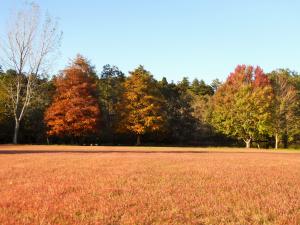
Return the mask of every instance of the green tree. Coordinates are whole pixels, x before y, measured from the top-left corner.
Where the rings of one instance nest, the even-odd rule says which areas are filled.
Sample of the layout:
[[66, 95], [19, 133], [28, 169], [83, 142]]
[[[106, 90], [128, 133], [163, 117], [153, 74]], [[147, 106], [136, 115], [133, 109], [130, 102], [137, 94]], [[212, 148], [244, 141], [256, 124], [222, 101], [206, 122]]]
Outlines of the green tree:
[[[35, 79], [36, 87], [35, 87], [37, 95], [31, 100], [31, 107], [28, 107], [25, 116], [24, 114], [23, 122], [20, 127], [20, 131], [19, 140], [24, 143], [40, 143], [45, 142], [45, 129], [43, 119], [43, 115], [45, 110], [50, 103], [52, 96], [54, 92], [54, 88], [51, 81], [46, 78], [42, 78], [36, 77]], [[14, 70], [9, 70], [0, 75], [0, 122], [2, 129], [0, 136], [1, 141], [6, 143], [11, 141], [9, 137], [13, 134], [13, 127], [14, 119], [11, 114], [10, 96], [7, 91], [7, 88], [12, 86], [13, 81], [18, 76]]]
[[54, 80], [49, 80], [44, 78], [39, 80], [38, 81], [37, 93], [43, 93], [35, 97], [32, 101], [32, 107], [29, 108], [24, 118], [23, 126], [21, 126], [20, 138], [22, 142], [29, 143], [44, 143], [48, 141], [46, 130], [47, 132], [46, 126], [44, 122], [44, 118], [45, 112], [52, 102], [55, 93], [55, 89]]
[[269, 75], [271, 82], [274, 94], [274, 108], [272, 117], [273, 125], [273, 129], [275, 140], [275, 148], [277, 149], [281, 141], [284, 141], [284, 147], [287, 147], [287, 142], [293, 140], [294, 136], [299, 133], [300, 118], [298, 112], [299, 106], [299, 97], [298, 92], [295, 85], [291, 71], [282, 69], [280, 69], [270, 73]]
[[183, 91], [185, 91], [189, 89], [190, 87], [190, 83], [188, 77], [183, 77], [183, 79], [176, 85]]
[[7, 93], [6, 89], [9, 85], [11, 81], [11, 75], [12, 77], [14, 73], [15, 75], [15, 71], [11, 70], [10, 70], [5, 73], [2, 70], [0, 73], [0, 127], [1, 125], [0, 134], [0, 142], [5, 143], [11, 142], [11, 136], [13, 132], [13, 126], [14, 118], [12, 117], [9, 105], [7, 104], [10, 100], [9, 96]]
[[180, 82], [177, 85], [173, 83], [168, 83], [164, 77], [159, 83], [159, 87], [162, 94], [164, 96], [165, 102], [163, 110], [166, 112], [166, 120], [165, 127], [164, 131], [165, 141], [170, 144], [188, 144], [194, 141], [194, 137], [198, 137], [198, 133], [196, 133], [198, 122], [193, 116], [193, 110], [192, 105], [193, 97], [191, 92], [189, 89], [189, 83], [187, 78], [185, 78]]
[[246, 147], [249, 148], [252, 141], [258, 141], [262, 135], [271, 135], [271, 127], [273, 95], [271, 87], [268, 78], [259, 67], [255, 68], [251, 66], [242, 65], [237, 67], [233, 73], [231, 73], [226, 82], [221, 86], [218, 89], [212, 100], [213, 107], [212, 118], [212, 123], [215, 128], [224, 134], [235, 137], [242, 140], [246, 143]]
[[122, 96], [124, 92], [124, 87], [125, 77], [123, 73], [117, 68], [119, 67], [108, 65], [104, 65], [101, 73], [101, 77], [98, 83], [99, 95], [99, 99], [101, 110], [103, 130], [103, 135], [105, 140], [110, 142], [114, 141], [115, 132], [120, 118], [120, 114], [117, 108], [118, 104], [120, 104]]
[[213, 95], [214, 93], [214, 92], [213, 88], [209, 85], [208, 85], [202, 80], [199, 81], [198, 79], [194, 79], [190, 87], [190, 90], [195, 94], [200, 96], [209, 95]]

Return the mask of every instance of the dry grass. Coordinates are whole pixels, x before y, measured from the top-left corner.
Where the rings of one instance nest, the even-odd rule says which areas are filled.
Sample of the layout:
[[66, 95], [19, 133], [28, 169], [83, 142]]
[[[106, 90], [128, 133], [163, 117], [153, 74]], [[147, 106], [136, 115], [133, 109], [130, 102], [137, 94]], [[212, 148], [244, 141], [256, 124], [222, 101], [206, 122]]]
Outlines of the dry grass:
[[1, 146], [0, 154], [0, 224], [300, 224], [300, 153], [272, 153], [255, 151], [247, 152], [240, 149], [230, 150], [164, 148], [156, 149], [150, 148], [108, 147], [20, 146]]

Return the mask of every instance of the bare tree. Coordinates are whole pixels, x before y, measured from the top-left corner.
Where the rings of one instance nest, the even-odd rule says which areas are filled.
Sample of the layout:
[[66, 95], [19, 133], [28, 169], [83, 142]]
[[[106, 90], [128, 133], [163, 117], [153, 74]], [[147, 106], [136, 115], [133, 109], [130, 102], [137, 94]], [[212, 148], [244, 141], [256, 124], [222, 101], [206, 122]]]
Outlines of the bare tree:
[[10, 99], [8, 105], [12, 112], [15, 120], [15, 126], [13, 139], [13, 143], [17, 145], [20, 124], [32, 100], [36, 94], [37, 86], [37, 79], [47, 73], [56, 54], [60, 44], [62, 33], [58, 30], [56, 21], [46, 15], [44, 22], [41, 21], [40, 10], [38, 5], [32, 3], [32, 4], [26, 6], [10, 18], [6, 35], [0, 43], [0, 59], [3, 66], [8, 69], [12, 69], [16, 71], [16, 75], [10, 79], [10, 82], [5, 84], [4, 87]]

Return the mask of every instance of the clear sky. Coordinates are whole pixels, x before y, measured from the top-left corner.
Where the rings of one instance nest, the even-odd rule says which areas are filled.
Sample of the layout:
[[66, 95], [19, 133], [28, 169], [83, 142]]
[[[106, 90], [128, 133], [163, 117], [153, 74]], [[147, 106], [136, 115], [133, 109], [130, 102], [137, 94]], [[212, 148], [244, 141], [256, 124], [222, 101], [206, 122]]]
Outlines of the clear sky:
[[[104, 0], [38, 0], [37, 2], [43, 10], [47, 10], [52, 16], [59, 18], [60, 27], [64, 33], [61, 49], [61, 55], [55, 67], [54, 72], [65, 67], [71, 59], [79, 52], [92, 61], [99, 72], [104, 64], [116, 65], [125, 73], [132, 70], [140, 64], [144, 65], [158, 79], [165, 75], [170, 80], [178, 81], [184, 76], [188, 76], [191, 80], [196, 77], [209, 82], [215, 78], [224, 80], [237, 64], [244, 64], [259, 65], [267, 72], [277, 68], [289, 68], [300, 72], [300, 0], [294, 0]], [[24, 1], [20, 0], [0, 0], [0, 31], [2, 32], [10, 12]]]

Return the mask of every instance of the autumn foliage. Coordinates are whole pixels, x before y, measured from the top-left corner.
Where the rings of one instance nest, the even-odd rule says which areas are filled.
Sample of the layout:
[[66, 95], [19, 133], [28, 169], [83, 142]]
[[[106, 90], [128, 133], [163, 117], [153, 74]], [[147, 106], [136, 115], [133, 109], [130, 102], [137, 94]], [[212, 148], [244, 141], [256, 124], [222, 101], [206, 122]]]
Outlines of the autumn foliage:
[[[170, 82], [164, 77], [160, 80], [156, 80], [153, 75], [141, 65], [128, 74], [124, 73], [116, 66], [108, 64], [104, 66], [102, 71], [97, 74], [94, 68], [82, 56], [78, 56], [71, 65], [60, 74], [49, 80], [36, 77], [39, 84], [36, 93], [42, 93], [32, 99], [30, 109], [26, 114], [20, 133], [20, 140], [25, 143], [54, 143], [122, 145], [133, 145], [136, 137], [136, 144], [147, 143], [162, 145], [236, 146], [241, 146], [245, 143], [246, 147], [277, 148], [297, 147], [300, 143], [300, 74], [286, 69], [278, 69], [266, 74], [259, 66], [239, 65], [228, 76], [225, 82], [214, 80], [210, 85], [196, 78], [191, 83], [187, 76], [176, 83]], [[8, 114], [7, 102], [9, 97], [5, 94], [11, 80], [15, 79], [16, 70], [0, 71], [0, 126], [4, 127], [0, 133], [0, 142], [7, 143], [11, 138], [13, 119]]]
[[100, 116], [100, 112], [96, 93], [96, 86], [93, 79], [92, 73], [92, 69], [86, 60], [82, 56], [78, 55], [71, 66], [64, 70], [62, 74], [55, 79], [56, 93], [53, 101], [51, 105], [47, 110], [45, 114], [45, 119], [48, 129], [48, 136], [57, 136], [61, 137], [64, 136], [79, 137], [91, 134], [96, 133], [98, 128], [98, 121]]
[[252, 141], [259, 141], [259, 138], [263, 136], [271, 136], [271, 125], [273, 101], [273, 92], [268, 78], [260, 67], [253, 68], [252, 66], [238, 65], [234, 72], [230, 74], [226, 81], [217, 91], [213, 97], [213, 101], [212, 123], [216, 129], [225, 134], [243, 140], [249, 148]]
[[122, 119], [119, 126], [121, 131], [128, 131], [133, 133], [137, 135], [137, 145], [141, 144], [140, 143], [140, 136], [147, 132], [151, 132], [159, 130], [162, 126], [164, 121], [163, 119], [162, 104], [162, 97], [160, 94], [152, 75], [141, 66], [132, 72], [131, 71], [129, 78], [126, 80], [124, 85], [125, 89], [120, 106], [121, 115]]

